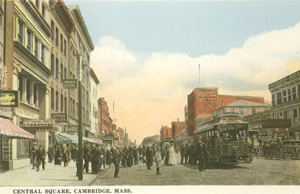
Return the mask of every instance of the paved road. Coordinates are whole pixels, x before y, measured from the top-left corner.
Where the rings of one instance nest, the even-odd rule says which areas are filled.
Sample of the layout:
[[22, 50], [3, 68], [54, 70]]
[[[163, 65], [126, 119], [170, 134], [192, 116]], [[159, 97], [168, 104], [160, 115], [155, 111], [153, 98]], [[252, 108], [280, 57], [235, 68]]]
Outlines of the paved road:
[[208, 169], [203, 172], [199, 172], [196, 165], [177, 164], [174, 166], [162, 166], [162, 175], [157, 176], [155, 173], [155, 166], [153, 166], [151, 170], [147, 170], [145, 164], [141, 163], [140, 164], [130, 168], [120, 168], [120, 178], [113, 178], [114, 166], [113, 166], [99, 177], [92, 185], [300, 185], [300, 160], [267, 160], [263, 158], [259, 159], [255, 159], [251, 164], [240, 164], [237, 166], [220, 166], [212, 169]]

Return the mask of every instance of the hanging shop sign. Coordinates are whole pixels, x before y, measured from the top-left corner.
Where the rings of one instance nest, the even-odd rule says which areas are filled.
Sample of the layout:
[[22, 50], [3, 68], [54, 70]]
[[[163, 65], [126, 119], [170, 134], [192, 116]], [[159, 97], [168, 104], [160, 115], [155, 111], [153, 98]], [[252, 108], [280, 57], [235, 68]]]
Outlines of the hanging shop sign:
[[0, 106], [3, 107], [18, 107], [19, 105], [19, 91], [7, 90], [1, 90], [0, 93]]
[[68, 126], [64, 126], [64, 132], [78, 132], [78, 125], [66, 125]]
[[63, 82], [63, 87], [66, 89], [73, 89], [77, 88], [77, 80], [75, 79], [64, 79]]
[[65, 113], [52, 113], [51, 116], [52, 119], [56, 121], [54, 122], [66, 122], [67, 120], [67, 114]]

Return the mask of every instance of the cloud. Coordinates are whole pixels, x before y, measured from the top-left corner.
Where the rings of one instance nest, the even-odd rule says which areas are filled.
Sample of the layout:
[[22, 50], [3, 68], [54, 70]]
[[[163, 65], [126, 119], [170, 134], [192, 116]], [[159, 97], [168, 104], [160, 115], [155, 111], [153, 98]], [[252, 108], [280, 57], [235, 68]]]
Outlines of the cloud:
[[[166, 52], [145, 54], [130, 50], [121, 42], [117, 38], [109, 36], [102, 37], [92, 53], [91, 61], [91, 65], [101, 82], [99, 89], [99, 97], [105, 97], [110, 109], [110, 114], [117, 119], [117, 125], [121, 127], [126, 127], [131, 139], [141, 142], [144, 137], [152, 135], [159, 134], [161, 125], [168, 125], [179, 118], [182, 122], [184, 118], [184, 107], [187, 103], [187, 95], [191, 93], [194, 88], [199, 87], [198, 79], [198, 64], [201, 64], [201, 87], [218, 87], [221, 94], [244, 95], [250, 95], [263, 96], [268, 101], [270, 101], [270, 95], [267, 85], [287, 75], [300, 69], [300, 41], [299, 37], [300, 31], [300, 22], [294, 26], [283, 30], [276, 30], [250, 37], [245, 41], [242, 47], [238, 48], [233, 48], [223, 55], [206, 55], [193, 58], [183, 53], [176, 53]], [[112, 112], [112, 103], [115, 102], [115, 113]]]

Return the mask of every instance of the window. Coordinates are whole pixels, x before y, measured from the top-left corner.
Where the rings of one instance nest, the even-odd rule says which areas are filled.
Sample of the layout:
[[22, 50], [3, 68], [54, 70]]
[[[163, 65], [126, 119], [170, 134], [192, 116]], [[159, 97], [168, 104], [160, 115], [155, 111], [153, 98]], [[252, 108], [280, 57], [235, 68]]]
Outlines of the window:
[[292, 96], [293, 98], [291, 99], [296, 100], [296, 87], [293, 87], [292, 90]]
[[51, 38], [53, 42], [54, 40], [54, 23], [52, 19], [51, 21], [51, 27], [52, 35]]
[[66, 57], [66, 50], [67, 44], [65, 38], [64, 40], [64, 54]]
[[56, 41], [55, 39], [56, 43], [57, 48], [58, 46], [59, 40], [58, 29], [56, 26], [56, 35], [55, 33], [56, 37]]
[[21, 76], [19, 76], [19, 85], [18, 89], [20, 92], [20, 101], [21, 101], [25, 100], [23, 98], [23, 77]]
[[252, 108], [252, 114], [255, 114], [256, 113], [256, 109], [254, 108]]
[[17, 142], [17, 159], [25, 158], [29, 158], [29, 149], [30, 151], [29, 143], [29, 139], [18, 139]]
[[65, 112], [67, 112], [67, 97], [64, 97], [64, 102], [65, 108]]
[[275, 95], [272, 95], [272, 104], [274, 107], [275, 103]]
[[61, 101], [60, 99], [61, 105], [60, 112], [63, 112], [63, 108], [64, 104], [63, 105], [64, 99], [62, 93], [61, 96]]
[[27, 48], [30, 50], [28, 51], [32, 51], [32, 34], [30, 30], [27, 30]]
[[39, 42], [38, 38], [35, 37], [35, 48], [34, 52], [36, 57], [38, 58], [39, 57], [38, 52], [39, 54]]
[[59, 75], [58, 77], [59, 71], [59, 63], [57, 57], [56, 59], [56, 79], [59, 79]]
[[283, 103], [287, 102], [287, 93], [285, 89], [283, 92]]
[[294, 122], [297, 122], [297, 117], [298, 119], [297, 113], [297, 109], [294, 109], [293, 113], [294, 111]]
[[[231, 107], [231, 113], [234, 113], [235, 112], [233, 107], [232, 109]], [[87, 96], [87, 98], [88, 98], [88, 97]]]
[[24, 25], [22, 21], [20, 19], [19, 22], [19, 26], [18, 39], [20, 43], [23, 43], [23, 37]]
[[284, 119], [287, 119], [287, 111], [284, 111]]
[[65, 66], [64, 71], [64, 79], [67, 79], [67, 70]]
[[63, 35], [61, 33], [60, 38], [60, 51], [63, 52]]
[[58, 113], [59, 109], [59, 94], [57, 90], [56, 92], [56, 110]]
[[240, 114], [243, 115], [243, 108], [240, 108], [239, 111]]
[[45, 19], [45, 14], [46, 8], [43, 3], [42, 6], [42, 14]]
[[44, 63], [45, 63], [45, 47], [42, 43], [41, 50], [41, 62]]
[[51, 88], [51, 109], [53, 112], [54, 108], [54, 90], [55, 89]]
[[54, 74], [54, 55], [55, 54], [51, 53], [51, 70], [53, 76]]
[[30, 104], [31, 93], [30, 89], [31, 90], [30, 86], [30, 82], [31, 81], [27, 80], [26, 87], [26, 100], [27, 104]]
[[288, 101], [291, 101], [291, 91], [292, 90], [288, 89]]
[[35, 107], [38, 107], [38, 85], [36, 84], [34, 84], [34, 89], [33, 87], [34, 90], [33, 91], [34, 103]]
[[61, 72], [60, 73], [60, 77], [62, 83], [63, 81], [63, 74], [64, 76], [63, 71], [63, 64], [61, 64], [60, 67]]
[[39, 1], [40, 0], [36, 0], [36, 6], [38, 10], [40, 6]]
[[281, 98], [281, 93], [277, 93], [277, 103], [278, 105], [282, 103]]
[[298, 98], [300, 98], [300, 85], [298, 85]]

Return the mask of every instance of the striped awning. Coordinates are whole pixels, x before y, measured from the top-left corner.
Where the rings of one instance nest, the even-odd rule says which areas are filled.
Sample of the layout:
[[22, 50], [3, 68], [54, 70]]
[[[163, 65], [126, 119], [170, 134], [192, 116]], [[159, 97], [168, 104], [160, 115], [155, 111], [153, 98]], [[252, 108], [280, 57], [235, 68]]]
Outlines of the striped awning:
[[8, 119], [0, 118], [0, 130], [2, 135], [13, 136], [15, 137], [26, 138], [34, 139], [35, 137], [34, 135], [28, 132], [17, 125], [13, 123], [9, 120]]

